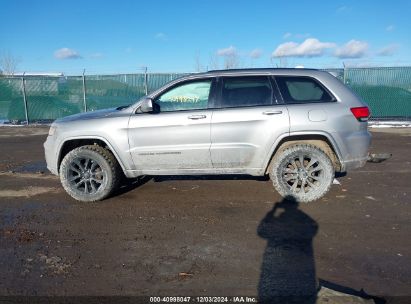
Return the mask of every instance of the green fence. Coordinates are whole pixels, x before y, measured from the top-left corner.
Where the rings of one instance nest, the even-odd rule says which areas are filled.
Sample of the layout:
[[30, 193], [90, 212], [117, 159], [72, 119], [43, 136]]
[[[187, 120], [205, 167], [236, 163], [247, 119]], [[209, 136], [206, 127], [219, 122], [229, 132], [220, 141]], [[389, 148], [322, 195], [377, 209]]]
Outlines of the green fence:
[[0, 78], [0, 122], [8, 121], [13, 123], [40, 122], [49, 122], [57, 118], [81, 112], [125, 105], [136, 101], [148, 92], [160, 87], [171, 80], [181, 77], [188, 74], [176, 74], [132, 74], [110, 75], [71, 76], [55, 77], [35, 76], [15, 77], [6, 77]]
[[386, 119], [407, 120], [411, 120], [411, 67], [397, 67], [395, 68], [374, 68], [362, 69], [358, 68], [345, 70], [344, 82], [350, 87], [370, 106], [372, 114], [372, 118], [377, 119]]
[[[48, 77], [42, 76], [8, 77], [0, 78], [0, 122], [7, 121], [15, 123], [38, 122], [48, 122], [57, 118], [81, 112], [129, 104], [144, 96], [146, 91], [150, 92], [172, 80], [188, 74], [181, 74], [170, 73], [168, 74], [138, 74], [102, 75]], [[331, 69], [327, 70], [353, 89], [371, 108], [373, 120], [411, 120], [411, 67], [387, 67], [385, 68], [365, 68]]]

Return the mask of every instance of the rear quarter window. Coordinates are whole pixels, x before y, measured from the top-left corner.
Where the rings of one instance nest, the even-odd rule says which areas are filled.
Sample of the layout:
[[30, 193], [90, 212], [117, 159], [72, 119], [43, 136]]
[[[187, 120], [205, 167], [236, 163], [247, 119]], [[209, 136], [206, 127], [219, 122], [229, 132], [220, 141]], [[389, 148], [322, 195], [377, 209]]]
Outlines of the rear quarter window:
[[277, 76], [276, 79], [279, 88], [285, 102], [288, 103], [304, 103], [327, 102], [331, 102], [336, 100], [317, 80], [309, 77], [294, 77]]

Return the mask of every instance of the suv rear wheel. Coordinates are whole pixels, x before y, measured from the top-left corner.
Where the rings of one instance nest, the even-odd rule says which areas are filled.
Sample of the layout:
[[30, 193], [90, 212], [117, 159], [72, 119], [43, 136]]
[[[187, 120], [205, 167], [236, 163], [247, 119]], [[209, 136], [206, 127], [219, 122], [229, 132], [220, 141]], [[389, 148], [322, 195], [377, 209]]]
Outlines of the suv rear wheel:
[[301, 145], [297, 144], [289, 147], [277, 153], [273, 160], [273, 164], [269, 174], [275, 188], [283, 197], [288, 196], [292, 196], [298, 201], [307, 203], [318, 199], [325, 195], [330, 188], [334, 178], [334, 168], [331, 160], [322, 150], [315, 146], [309, 145]]
[[120, 176], [118, 168], [118, 164], [111, 152], [97, 145], [85, 145], [72, 150], [64, 158], [60, 167], [60, 176], [61, 182], [64, 188], [70, 196], [79, 201], [88, 202], [92, 202], [104, 199], [116, 188]]

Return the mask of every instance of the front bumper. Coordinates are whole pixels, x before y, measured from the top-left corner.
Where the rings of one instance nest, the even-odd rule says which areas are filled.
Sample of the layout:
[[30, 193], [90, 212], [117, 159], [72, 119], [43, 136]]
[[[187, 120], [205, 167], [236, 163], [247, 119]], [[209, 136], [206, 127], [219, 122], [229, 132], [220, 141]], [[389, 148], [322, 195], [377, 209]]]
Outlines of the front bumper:
[[45, 158], [47, 165], [47, 169], [53, 174], [58, 175], [57, 160], [57, 154], [55, 150], [55, 136], [48, 136], [46, 141], [43, 143], [45, 154]]

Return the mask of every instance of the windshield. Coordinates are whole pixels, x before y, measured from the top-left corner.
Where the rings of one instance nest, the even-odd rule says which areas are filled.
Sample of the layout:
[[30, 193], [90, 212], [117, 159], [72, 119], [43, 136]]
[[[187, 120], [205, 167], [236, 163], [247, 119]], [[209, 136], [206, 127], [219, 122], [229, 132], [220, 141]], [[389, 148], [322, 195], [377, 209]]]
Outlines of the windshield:
[[143, 96], [136, 101], [130, 104], [125, 105], [117, 107], [116, 110], [122, 110], [130, 107], [131, 106], [136, 104], [147, 98], [147, 95], [146, 95], [144, 96]]
[[129, 105], [125, 105], [117, 107], [116, 110], [122, 110], [127, 108], [131, 106], [131, 104], [127, 104]]

